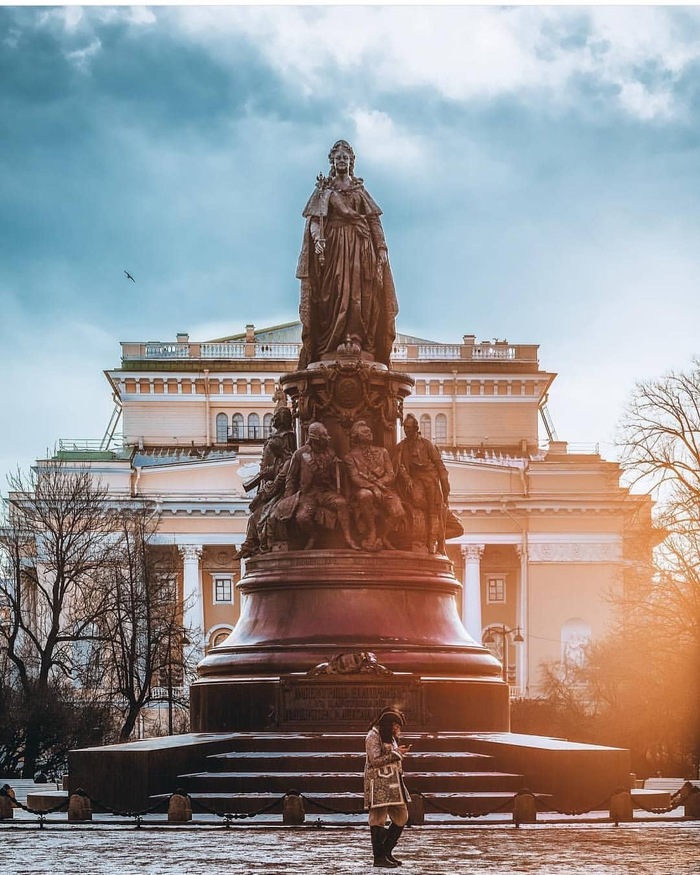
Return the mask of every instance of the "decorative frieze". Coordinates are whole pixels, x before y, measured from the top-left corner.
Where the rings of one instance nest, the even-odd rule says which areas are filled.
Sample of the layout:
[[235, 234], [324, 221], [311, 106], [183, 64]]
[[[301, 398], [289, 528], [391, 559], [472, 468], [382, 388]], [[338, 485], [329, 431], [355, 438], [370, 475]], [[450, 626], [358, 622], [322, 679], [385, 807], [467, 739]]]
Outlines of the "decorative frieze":
[[621, 548], [618, 542], [603, 541], [599, 542], [570, 542], [530, 543], [528, 550], [529, 559], [530, 563], [563, 563], [567, 562], [588, 563], [594, 563], [615, 562], [621, 560]]

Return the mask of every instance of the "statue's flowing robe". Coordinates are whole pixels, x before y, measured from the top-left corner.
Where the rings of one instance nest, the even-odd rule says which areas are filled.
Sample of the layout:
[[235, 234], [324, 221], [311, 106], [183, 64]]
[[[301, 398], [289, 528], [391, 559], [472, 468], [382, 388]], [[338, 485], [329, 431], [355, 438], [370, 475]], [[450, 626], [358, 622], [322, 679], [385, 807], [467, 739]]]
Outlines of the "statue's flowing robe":
[[[371, 354], [375, 360], [388, 366], [395, 337], [395, 319], [398, 307], [394, 283], [389, 264], [379, 267], [379, 250], [386, 247], [380, 219], [381, 210], [366, 190], [361, 180], [354, 180], [349, 189], [341, 191], [330, 185], [316, 188], [303, 211], [306, 223], [296, 275], [301, 281], [300, 316], [302, 327], [302, 350], [298, 367], [304, 368], [325, 354], [332, 354], [349, 337], [357, 340], [363, 352]], [[311, 227], [314, 222], [322, 228], [325, 245], [323, 265], [315, 253]]]

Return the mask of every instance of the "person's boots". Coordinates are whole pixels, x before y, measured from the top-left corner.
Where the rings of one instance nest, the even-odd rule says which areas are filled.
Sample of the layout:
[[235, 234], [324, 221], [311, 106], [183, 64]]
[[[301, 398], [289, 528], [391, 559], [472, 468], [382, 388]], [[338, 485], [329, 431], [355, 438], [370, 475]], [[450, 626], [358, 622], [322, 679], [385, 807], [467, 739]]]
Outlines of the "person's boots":
[[397, 864], [389, 860], [385, 855], [384, 844], [385, 838], [388, 834], [384, 827], [378, 826], [370, 826], [374, 862], [373, 863], [374, 867], [387, 868], [396, 868]]
[[387, 859], [396, 866], [402, 865], [401, 861], [394, 857], [392, 852], [398, 841], [403, 831], [403, 827], [398, 826], [392, 822], [389, 827], [386, 833], [383, 848], [384, 854]]

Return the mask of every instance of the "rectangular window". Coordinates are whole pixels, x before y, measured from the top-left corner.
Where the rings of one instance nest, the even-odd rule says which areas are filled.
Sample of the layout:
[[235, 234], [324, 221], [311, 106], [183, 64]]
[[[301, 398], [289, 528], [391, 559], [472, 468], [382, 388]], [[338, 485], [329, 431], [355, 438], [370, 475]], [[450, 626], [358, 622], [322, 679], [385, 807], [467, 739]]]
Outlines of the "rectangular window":
[[177, 591], [178, 589], [176, 576], [168, 574], [163, 574], [157, 576], [156, 587], [156, 602], [162, 605], [174, 606], [177, 602]]
[[505, 578], [501, 575], [495, 575], [487, 577], [487, 604], [504, 604], [506, 601]]
[[225, 603], [229, 604], [233, 602], [233, 582], [231, 576], [216, 576], [214, 579], [214, 603], [219, 604]]

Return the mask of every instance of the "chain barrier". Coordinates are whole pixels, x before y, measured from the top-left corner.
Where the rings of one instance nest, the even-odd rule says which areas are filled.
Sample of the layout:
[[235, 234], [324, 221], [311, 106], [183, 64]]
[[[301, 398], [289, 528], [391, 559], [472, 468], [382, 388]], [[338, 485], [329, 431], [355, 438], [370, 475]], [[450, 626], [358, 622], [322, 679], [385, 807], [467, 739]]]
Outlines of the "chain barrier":
[[[74, 795], [78, 795], [89, 800], [91, 806], [98, 808], [111, 815], [116, 816], [135, 819], [137, 828], [142, 827], [143, 817], [149, 814], [154, 813], [170, 800], [160, 800], [148, 808], [137, 811], [121, 811], [92, 798], [84, 790], [76, 790]], [[46, 809], [34, 809], [22, 803], [8, 793], [4, 787], [0, 787], [0, 796], [10, 796], [13, 806], [39, 818], [39, 828], [43, 829], [47, 816], [68, 808], [69, 799], [63, 800], [56, 805]]]
[[[222, 812], [183, 791], [175, 791], [166, 799], [161, 799], [149, 807], [138, 810], [120, 810], [93, 798], [82, 790], [78, 790], [74, 793], [88, 799], [93, 807], [112, 816], [135, 819], [137, 828], [141, 827], [145, 816], [156, 812], [169, 804], [173, 796], [180, 795], [187, 797], [192, 807], [222, 819], [228, 828], [234, 820], [250, 819], [270, 812], [282, 803], [289, 796], [296, 796], [327, 813], [356, 816], [365, 813], [365, 809], [350, 811], [334, 807], [296, 790], [290, 790], [261, 808], [248, 812]], [[455, 812], [441, 805], [433, 798], [417, 790], [412, 795], [419, 797], [436, 811], [454, 817], [473, 819], [503, 812], [512, 807], [516, 797], [526, 795], [533, 798], [535, 806], [542, 812], [550, 812], [565, 816], [579, 816], [595, 811], [609, 810], [614, 793], [598, 804], [588, 808], [567, 810], [555, 808], [530, 791], [520, 791], [496, 806], [486, 811], [474, 812]], [[20, 802], [4, 787], [0, 787], [0, 796], [9, 797], [13, 806], [39, 818], [39, 828], [43, 829], [47, 816], [66, 809], [70, 801], [66, 799], [47, 809], [34, 809]], [[643, 805], [638, 799], [634, 806], [652, 814], [667, 814], [681, 805], [680, 790], [671, 795], [671, 804], [667, 807], [656, 808]]]
[[476, 812], [454, 812], [442, 806], [433, 799], [420, 792], [413, 792], [413, 795], [420, 797], [438, 811], [451, 816], [463, 818], [476, 818], [500, 812], [512, 805], [514, 797], [505, 801], [492, 809], [488, 811]]
[[0, 788], [0, 795], [11, 797], [12, 805], [25, 811], [33, 815], [46, 815], [55, 813], [68, 806], [68, 800], [63, 800], [56, 805], [46, 809], [33, 809], [22, 803], [15, 798], [10, 796], [4, 788]]
[[46, 822], [47, 815], [58, 812], [62, 809], [67, 808], [68, 804], [68, 800], [63, 800], [58, 804], [47, 809], [33, 809], [22, 803], [15, 798], [14, 794], [9, 792], [6, 784], [0, 788], [0, 796], [6, 797], [10, 799], [11, 805], [27, 812], [39, 818], [39, 829], [43, 829]]
[[536, 806], [538, 806], [540, 810], [558, 814], [565, 816], [578, 816], [590, 813], [594, 811], [602, 811], [609, 810], [612, 795], [595, 805], [582, 809], [573, 809], [567, 810], [554, 808], [548, 803], [540, 799], [534, 794], [529, 794], [534, 796]]
[[76, 791], [77, 795], [81, 795], [88, 799], [93, 807], [100, 809], [113, 816], [136, 819], [137, 828], [141, 826], [142, 817], [154, 813], [160, 808], [169, 803], [169, 798], [159, 800], [148, 808], [140, 810], [128, 810], [122, 811], [114, 808], [98, 800], [94, 799], [84, 792], [80, 792]]
[[683, 788], [670, 795], [670, 805], [667, 807], [656, 808], [652, 807], [648, 807], [644, 805], [639, 801], [636, 802], [636, 806], [649, 813], [658, 814], [664, 814], [669, 813], [683, 804], [681, 797], [683, 792]]
[[364, 809], [351, 811], [336, 809], [320, 801], [299, 792], [287, 793], [287, 795], [293, 795], [297, 796], [319, 808], [329, 813], [355, 816], [366, 813]]
[[298, 795], [286, 793], [265, 806], [252, 812], [221, 812], [209, 806], [200, 800], [192, 797], [187, 793], [183, 794], [190, 800], [190, 804], [194, 807], [196, 805], [206, 813], [210, 813], [226, 820], [227, 827], [232, 820], [252, 818], [271, 811], [285, 799], [287, 795]]

